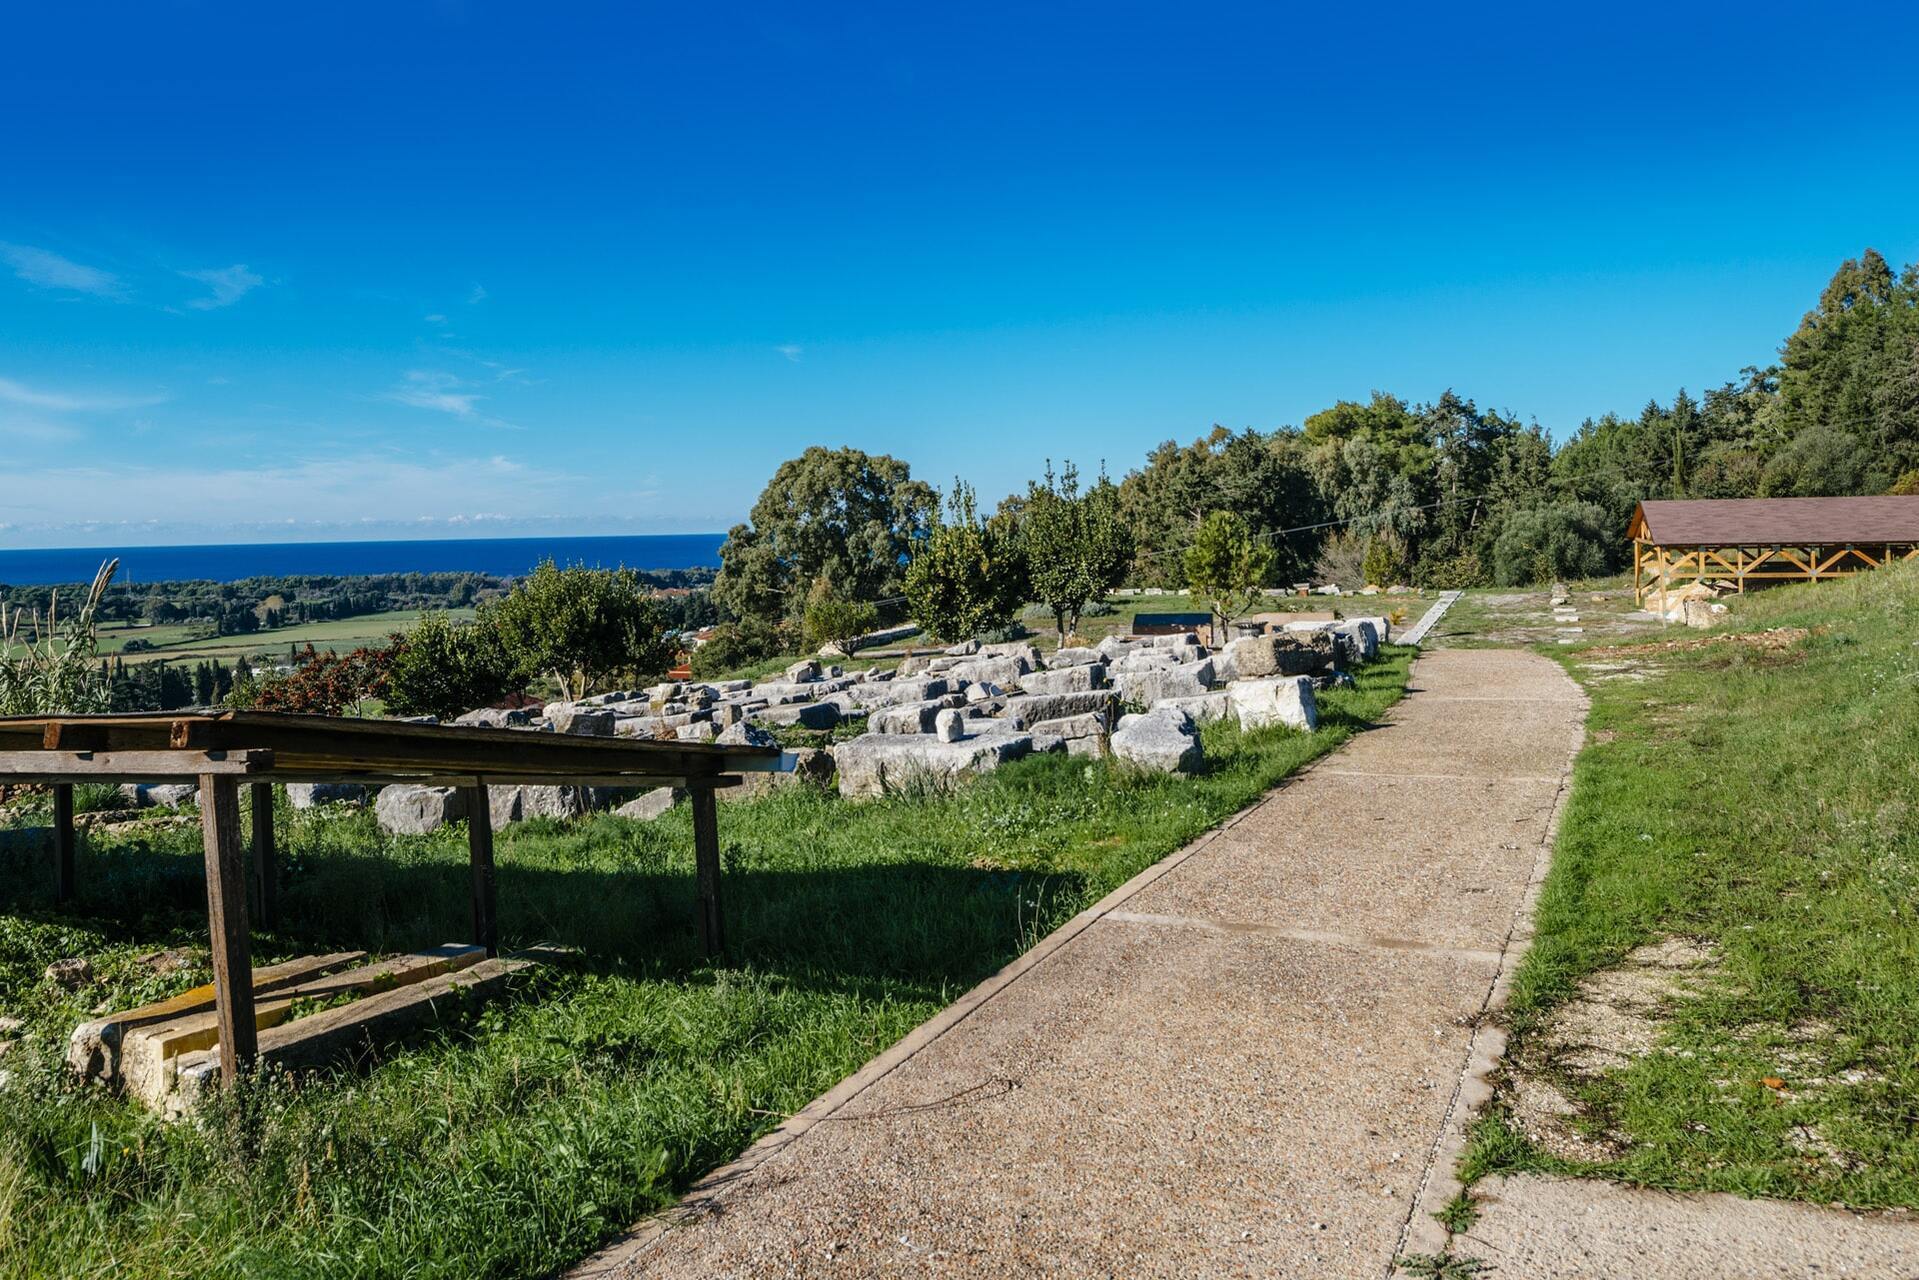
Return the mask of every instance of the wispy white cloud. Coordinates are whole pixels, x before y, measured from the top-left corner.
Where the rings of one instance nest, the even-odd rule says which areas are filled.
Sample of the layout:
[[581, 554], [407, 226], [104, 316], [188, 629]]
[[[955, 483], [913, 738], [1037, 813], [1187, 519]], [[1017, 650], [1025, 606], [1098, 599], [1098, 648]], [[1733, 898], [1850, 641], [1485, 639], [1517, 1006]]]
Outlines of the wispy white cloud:
[[184, 271], [178, 274], [206, 285], [212, 290], [210, 296], [189, 300], [186, 305], [195, 309], [208, 310], [231, 305], [265, 282], [263, 278], [242, 263], [224, 268]]
[[466, 301], [468, 305], [476, 305], [486, 300], [489, 295], [487, 291], [483, 286], [476, 282], [472, 286]]
[[49, 250], [0, 241], [0, 257], [22, 281], [41, 287], [107, 298], [124, 298], [124, 289], [118, 277], [110, 272], [75, 262]]
[[804, 348], [798, 344], [780, 344], [773, 349], [791, 362], [800, 363], [804, 353]]
[[406, 384], [388, 393], [387, 399], [413, 407], [468, 417], [474, 415], [476, 403], [485, 398], [477, 393], [456, 390], [466, 384], [452, 374], [428, 370], [412, 370], [405, 373]]
[[149, 407], [163, 403], [168, 399], [165, 395], [132, 396], [74, 393], [33, 389], [12, 379], [0, 378], [0, 401], [24, 407], [64, 413], [110, 411]]
[[447, 315], [436, 313], [424, 315], [425, 322], [433, 324], [443, 324], [447, 323]]

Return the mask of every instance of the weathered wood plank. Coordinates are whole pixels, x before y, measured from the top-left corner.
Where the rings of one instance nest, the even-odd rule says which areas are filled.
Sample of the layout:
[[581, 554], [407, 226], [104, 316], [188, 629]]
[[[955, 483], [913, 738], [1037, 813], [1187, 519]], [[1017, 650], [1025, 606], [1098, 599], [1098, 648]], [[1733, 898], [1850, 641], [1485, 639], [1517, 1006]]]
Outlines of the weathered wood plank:
[[[71, 1035], [68, 1050], [68, 1067], [83, 1079], [108, 1084], [117, 1082], [121, 1073], [120, 1056], [128, 1034], [136, 1029], [211, 1010], [215, 1007], [215, 987], [206, 983], [164, 1000], [80, 1024]], [[355, 950], [301, 958], [253, 970], [253, 989], [256, 995], [269, 994], [365, 960], [366, 952]]]
[[76, 778], [94, 779], [99, 777], [178, 778], [257, 773], [271, 767], [273, 759], [270, 751], [206, 752], [144, 751], [104, 752], [0, 751], [0, 775], [66, 780]]
[[252, 1065], [257, 1046], [250, 958], [250, 936], [246, 902], [247, 859], [240, 829], [238, 784], [233, 776], [209, 773], [201, 777], [199, 786], [207, 880], [209, 918], [219, 1031], [220, 1064], [223, 1077], [230, 1080]]
[[466, 802], [471, 874], [471, 909], [474, 943], [485, 948], [488, 958], [498, 954], [497, 888], [488, 786], [481, 784], [466, 789]]
[[255, 904], [263, 927], [271, 928], [278, 924], [278, 867], [274, 825], [273, 788], [272, 783], [253, 783], [249, 785], [250, 795], [252, 880]]
[[[393, 990], [471, 967], [487, 958], [480, 947], [463, 944], [447, 945], [312, 979], [278, 990], [254, 1005], [254, 1026], [261, 1031], [289, 1020], [298, 1000], [328, 1000], [345, 995], [371, 995]], [[212, 1048], [219, 1039], [218, 1011], [200, 1011], [130, 1031], [122, 1038], [121, 1073], [127, 1088], [144, 1097], [164, 1090], [169, 1061], [187, 1052]]]
[[[289, 1069], [314, 1069], [362, 1055], [441, 1020], [450, 1009], [459, 1009], [503, 994], [509, 978], [533, 963], [525, 959], [497, 958], [482, 961], [470, 968], [278, 1025], [260, 1034], [259, 1050], [262, 1063]], [[172, 1082], [174, 1093], [166, 1105], [187, 1109], [197, 1104], [219, 1075], [213, 1051], [201, 1050], [175, 1058]]]
[[702, 946], [708, 956], [722, 956], [725, 952], [724, 922], [720, 881], [721, 871], [716, 798], [712, 788], [694, 787], [688, 792], [693, 822], [696, 862], [696, 882]]
[[74, 796], [72, 783], [60, 783], [53, 788], [53, 829], [56, 887], [56, 902], [63, 905], [71, 902], [75, 894], [75, 851]]

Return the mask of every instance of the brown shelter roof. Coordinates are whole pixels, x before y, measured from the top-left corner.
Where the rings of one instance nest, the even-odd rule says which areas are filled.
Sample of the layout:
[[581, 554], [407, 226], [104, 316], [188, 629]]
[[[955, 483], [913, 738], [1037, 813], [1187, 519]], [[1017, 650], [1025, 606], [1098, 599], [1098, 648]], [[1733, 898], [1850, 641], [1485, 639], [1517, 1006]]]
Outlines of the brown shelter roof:
[[1846, 497], [1695, 500], [1650, 500], [1639, 503], [1629, 527], [1629, 537], [1665, 546], [1836, 545], [1919, 543], [1919, 496], [1856, 496]]

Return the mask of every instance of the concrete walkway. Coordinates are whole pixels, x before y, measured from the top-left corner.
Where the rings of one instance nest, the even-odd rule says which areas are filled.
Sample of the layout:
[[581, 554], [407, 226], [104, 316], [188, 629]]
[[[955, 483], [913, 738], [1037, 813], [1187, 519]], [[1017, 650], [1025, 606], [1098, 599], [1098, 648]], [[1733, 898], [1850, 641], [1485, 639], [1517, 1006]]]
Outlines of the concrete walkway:
[[1584, 697], [1555, 664], [1522, 651], [1429, 652], [1413, 668], [1414, 690], [1389, 718], [1231, 822], [1134, 879], [700, 1185], [682, 1205], [580, 1268], [589, 1276], [1386, 1276], [1401, 1249], [1460, 1091], [1474, 1032], [1543, 859], [1584, 716]]

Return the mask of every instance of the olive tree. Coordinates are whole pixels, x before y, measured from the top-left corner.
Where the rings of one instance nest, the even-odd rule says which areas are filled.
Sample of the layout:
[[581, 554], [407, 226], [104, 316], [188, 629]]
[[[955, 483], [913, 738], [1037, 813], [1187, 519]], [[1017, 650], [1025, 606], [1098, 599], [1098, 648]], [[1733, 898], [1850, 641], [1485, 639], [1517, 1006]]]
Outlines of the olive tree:
[[1132, 538], [1120, 516], [1117, 489], [1103, 474], [1094, 486], [1081, 493], [1076, 469], [1069, 461], [1056, 479], [1049, 465], [1043, 482], [1033, 482], [1019, 511], [1019, 532], [1025, 551], [1030, 595], [1052, 614], [1062, 646], [1074, 632], [1086, 606], [1120, 583], [1132, 554]]
[[1261, 594], [1272, 573], [1276, 558], [1273, 547], [1255, 537], [1246, 522], [1234, 512], [1214, 511], [1202, 521], [1184, 555], [1188, 591], [1197, 599], [1208, 600], [1214, 620], [1215, 642], [1223, 640], [1226, 625], [1246, 611]]

